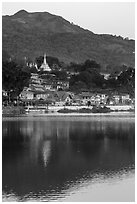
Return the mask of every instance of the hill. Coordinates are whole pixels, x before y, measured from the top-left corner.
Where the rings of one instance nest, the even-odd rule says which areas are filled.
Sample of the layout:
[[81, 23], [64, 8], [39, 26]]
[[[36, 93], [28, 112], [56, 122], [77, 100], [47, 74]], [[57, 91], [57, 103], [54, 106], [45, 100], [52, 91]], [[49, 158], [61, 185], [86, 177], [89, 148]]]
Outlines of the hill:
[[21, 58], [27, 57], [34, 60], [37, 57], [41, 55], [46, 52], [48, 56], [56, 57], [61, 61], [67, 63], [74, 62], [79, 63], [83, 62], [87, 59], [91, 59], [96, 61], [102, 65], [102, 69], [105, 71], [107, 66], [109, 72], [117, 66], [124, 64], [134, 67], [135, 63], [135, 40], [123, 39], [120, 35], [119, 37], [105, 34], [99, 35], [73, 24], [59, 16], [53, 15], [47, 12], [41, 12], [29, 13], [24, 10], [18, 12], [11, 16], [2, 16], [2, 45], [3, 53], [7, 52], [10, 55], [14, 57]]

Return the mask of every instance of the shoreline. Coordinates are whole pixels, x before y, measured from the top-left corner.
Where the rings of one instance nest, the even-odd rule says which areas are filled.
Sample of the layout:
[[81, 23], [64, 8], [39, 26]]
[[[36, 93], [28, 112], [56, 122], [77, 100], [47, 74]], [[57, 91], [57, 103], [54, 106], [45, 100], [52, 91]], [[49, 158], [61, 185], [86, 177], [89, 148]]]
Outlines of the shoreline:
[[121, 111], [123, 112], [118, 112], [102, 113], [30, 113], [19, 115], [2, 115], [2, 120], [11, 119], [26, 118], [30, 119], [28, 118], [38, 118], [36, 117], [43, 118], [95, 118], [99, 119], [108, 118], [114, 118], [114, 119], [116, 118], [121, 119], [125, 118], [126, 119], [134, 119], [135, 121], [135, 114], [134, 112], [130, 112], [126, 111], [127, 112]]
[[[106, 116], [111, 116], [115, 117], [115, 116], [119, 117], [124, 116], [122, 117], [130, 116], [135, 117], [135, 110], [130, 108], [132, 107], [130, 106], [105, 106], [111, 109], [111, 111], [107, 112], [91, 112], [91, 111], [93, 107], [79, 106], [66, 106], [65, 109], [63, 108], [65, 107], [60, 107], [50, 106], [48, 110], [48, 111], [43, 107], [37, 107], [37, 109], [33, 107], [28, 107], [28, 109], [24, 109], [21, 107], [8, 107], [7, 109], [5, 108], [3, 109], [2, 118], [27, 117], [67, 117], [67, 116], [72, 117], [94, 117], [99, 116], [97, 117]], [[66, 110], [68, 109], [68, 112], [63, 112], [65, 111], [59, 112], [59, 110], [62, 110]], [[79, 111], [83, 109], [85, 109], [83, 113]]]
[[117, 115], [115, 116], [120, 115], [135, 115], [134, 113], [129, 111], [130, 112], [126, 111], [120, 111], [122, 112], [118, 111], [120, 112], [116, 112], [102, 113], [60, 113], [56, 112], [52, 113], [28, 113], [24, 115], [31, 116], [31, 115], [34, 116], [98, 116]]

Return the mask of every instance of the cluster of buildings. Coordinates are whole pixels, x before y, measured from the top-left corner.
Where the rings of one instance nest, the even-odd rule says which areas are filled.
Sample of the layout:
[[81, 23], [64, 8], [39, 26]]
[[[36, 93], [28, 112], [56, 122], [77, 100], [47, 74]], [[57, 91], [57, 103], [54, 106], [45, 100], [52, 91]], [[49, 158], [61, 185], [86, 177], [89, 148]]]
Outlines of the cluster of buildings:
[[43, 87], [39, 86], [39, 88], [33, 87], [25, 87], [21, 94], [20, 95], [20, 99], [25, 102], [29, 102], [31, 104], [37, 101], [40, 104], [46, 104], [47, 102], [53, 105], [58, 105], [56, 106], [63, 105], [72, 105], [76, 106], [81, 105], [88, 105], [86, 106], [94, 105], [98, 105], [102, 104], [107, 105], [130, 105], [134, 103], [134, 99], [131, 99], [129, 94], [121, 94], [109, 95], [102, 93], [83, 92], [79, 94], [75, 94], [72, 92], [67, 91], [63, 90], [62, 91], [54, 90], [44, 90]]
[[97, 105], [101, 104], [108, 105], [128, 105], [134, 103], [134, 100], [130, 98], [130, 95], [126, 93], [120, 94], [116, 94], [110, 93], [112, 94], [96, 93], [86, 92], [82, 92], [79, 96], [82, 100], [83, 103], [89, 105], [87, 104], [92, 105]]
[[67, 80], [68, 81], [64, 80], [61, 80], [57, 79], [55, 75], [53, 74], [44, 74], [40, 75], [36, 73], [31, 73], [31, 76], [29, 86], [30, 87], [34, 90], [34, 88], [37, 90], [48, 90], [52, 91], [59, 90], [65, 90], [69, 89], [69, 81]]
[[30, 77], [29, 87], [24, 87], [23, 91], [19, 94], [21, 95], [19, 96], [22, 101], [31, 103], [40, 100], [39, 102], [49, 101], [51, 103], [55, 103], [55, 101], [57, 101], [59, 102], [63, 100], [67, 101], [67, 99], [66, 99], [69, 94], [65, 91], [69, 89], [69, 80], [66, 81], [57, 79], [56, 75], [55, 75], [51, 73], [51, 69], [47, 63], [46, 60], [46, 54], [44, 54], [44, 60], [39, 70], [37, 71], [42, 71], [46, 72], [42, 74], [36, 73], [31, 73], [31, 79]]
[[[75, 93], [69, 91], [69, 79], [65, 81], [63, 80], [59, 80], [55, 75], [51, 73], [51, 70], [49, 66], [46, 61], [46, 55], [45, 53], [43, 63], [40, 68], [39, 70], [41, 70], [46, 71], [46, 72], [42, 74], [36, 73], [31, 73], [31, 77], [30, 79], [29, 86], [28, 87], [24, 87], [23, 91], [20, 93], [19, 98], [22, 101], [27, 104], [31, 104], [32, 105], [36, 103], [43, 104], [50, 103], [50, 104], [59, 106], [60, 105], [89, 105], [87, 106], [93, 105], [97, 105], [101, 104], [108, 105], [125, 105], [134, 104], [134, 99], [131, 99], [129, 94], [125, 93], [121, 94], [117, 93], [113, 93], [109, 94], [96, 92], [90, 92], [86, 91], [79, 94], [73, 94]], [[3, 95], [7, 97], [7, 92], [3, 90]], [[68, 75], [69, 76], [70, 72]]]

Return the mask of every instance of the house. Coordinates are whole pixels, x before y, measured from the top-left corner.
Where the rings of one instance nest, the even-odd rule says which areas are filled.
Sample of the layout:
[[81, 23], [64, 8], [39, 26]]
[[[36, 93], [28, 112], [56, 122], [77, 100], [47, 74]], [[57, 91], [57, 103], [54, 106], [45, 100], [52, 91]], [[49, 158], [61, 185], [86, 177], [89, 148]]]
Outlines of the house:
[[108, 103], [107, 102], [108, 95], [106, 94], [101, 93], [100, 96], [100, 102], [104, 104]]
[[101, 72], [100, 74], [104, 77], [104, 79], [108, 80], [110, 76], [110, 74]]
[[40, 78], [36, 78], [38, 79], [31, 78], [30, 81], [31, 84], [40, 84], [44, 81]]
[[88, 103], [92, 105], [96, 105], [94, 104], [100, 102], [100, 96], [94, 93], [88, 92], [82, 92], [81, 96], [82, 100], [80, 101], [84, 104], [82, 105], [87, 105]]
[[38, 84], [30, 84], [29, 87], [31, 90], [35, 92], [36, 91], [44, 92], [45, 90], [43, 86], [44, 85]]
[[57, 90], [61, 89], [64, 90], [69, 89], [69, 81], [58, 81], [57, 84]]
[[34, 84], [32, 83], [36, 84], [40, 84], [44, 81], [43, 80], [40, 76], [39, 78], [39, 75], [35, 73], [31, 73], [30, 84]]
[[53, 88], [53, 83], [52, 82], [47, 80], [48, 81], [44, 80], [46, 81], [42, 83], [42, 87], [43, 86], [45, 90], [55, 91], [57, 89]]
[[23, 90], [20, 94], [19, 96], [21, 100], [22, 99], [33, 100], [34, 98], [34, 92], [29, 90]]
[[107, 95], [106, 94], [98, 93], [95, 95], [95, 104], [97, 105], [102, 104], [106, 104], [107, 100]]
[[127, 104], [131, 101], [130, 96], [129, 94], [122, 94], [121, 96], [122, 104]]
[[96, 94], [95, 99], [95, 104], [98, 105], [101, 103], [101, 98], [100, 94]]
[[46, 100], [48, 98], [49, 94], [49, 92], [45, 91], [35, 91], [34, 94], [34, 99], [36, 100], [40, 100], [41, 99]]
[[51, 83], [46, 83], [45, 85], [44, 83], [44, 88], [47, 90], [52, 90], [53, 88]]
[[70, 70], [68, 72], [67, 70], [67, 75], [71, 76], [78, 75], [79, 75], [79, 72], [78, 71]]
[[72, 105], [81, 105], [82, 103], [81, 104], [82, 98], [80, 94], [76, 94], [72, 96], [73, 98], [72, 97], [73, 101], [72, 99]]
[[95, 104], [99, 105], [101, 103], [106, 104], [107, 100], [107, 96], [108, 97], [106, 94], [98, 93], [86, 92], [82, 92], [81, 96], [82, 98], [82, 102], [85, 106], [86, 105], [89, 103], [92, 105], [96, 105]]
[[38, 79], [39, 75], [36, 73], [31, 73], [31, 79]]
[[113, 95], [114, 104], [117, 105], [120, 103], [120, 95]]
[[54, 96], [54, 92], [50, 92], [46, 100], [47, 102], [53, 105], [55, 105], [56, 101], [55, 97]]
[[56, 104], [61, 105], [70, 104], [72, 101], [72, 97], [71, 93], [63, 91], [57, 91], [55, 92], [54, 93], [54, 97], [56, 101]]
[[93, 96], [93, 94], [89, 92], [82, 92], [81, 95], [82, 102], [85, 106], [90, 100], [91, 103], [91, 99]]
[[41, 99], [46, 100], [50, 93], [51, 92], [47, 91], [41, 90], [43, 91], [39, 90], [35, 89], [35, 91], [33, 88], [33, 90], [29, 88], [28, 89], [24, 89], [21, 93], [20, 95], [20, 99], [31, 100], [40, 100]]
[[26, 65], [30, 68], [35, 67], [38, 71], [37, 63], [33, 62], [27, 62]]
[[69, 89], [69, 81], [53, 80], [52, 83], [54, 89], [59, 90], [64, 90]]
[[108, 96], [106, 103], [108, 105], [114, 105], [115, 103], [113, 96], [114, 95], [110, 96], [112, 95]]

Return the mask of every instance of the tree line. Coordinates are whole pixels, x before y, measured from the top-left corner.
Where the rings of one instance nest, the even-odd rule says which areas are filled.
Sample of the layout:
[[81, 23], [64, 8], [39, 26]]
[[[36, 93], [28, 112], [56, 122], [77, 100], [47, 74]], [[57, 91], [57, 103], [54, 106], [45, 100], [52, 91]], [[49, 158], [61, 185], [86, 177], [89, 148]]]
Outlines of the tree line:
[[78, 72], [79, 73], [75, 75], [70, 78], [70, 89], [76, 92], [80, 92], [83, 90], [89, 90], [100, 89], [105, 90], [110, 89], [114, 91], [122, 92], [126, 92], [133, 96], [135, 95], [135, 69], [131, 67], [125, 66], [124, 65], [124, 70], [122, 65], [121, 67], [121, 72], [111, 76], [107, 79], [105, 79], [103, 75], [100, 73], [101, 69], [101, 65], [94, 61], [90, 60], [86, 60], [83, 64], [71, 64], [70, 68], [72, 68], [73, 67], [76, 72]]

